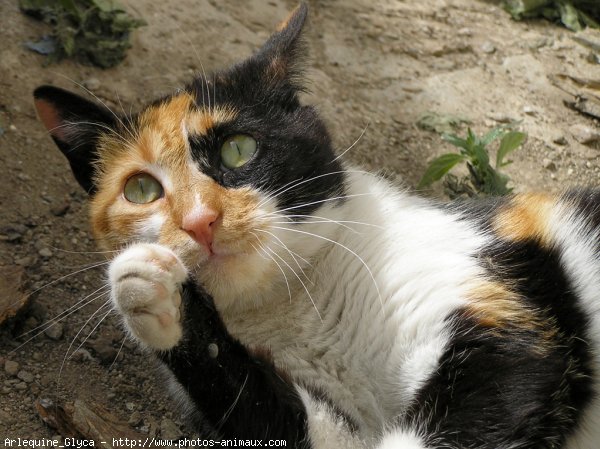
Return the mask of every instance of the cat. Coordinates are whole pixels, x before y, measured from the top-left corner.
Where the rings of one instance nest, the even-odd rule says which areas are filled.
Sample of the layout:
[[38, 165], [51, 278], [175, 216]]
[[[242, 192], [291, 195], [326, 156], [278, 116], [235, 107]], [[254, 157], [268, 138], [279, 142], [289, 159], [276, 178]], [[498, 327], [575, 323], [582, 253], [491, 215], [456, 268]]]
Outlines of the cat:
[[183, 89], [150, 104], [135, 115], [119, 117], [105, 107], [59, 88], [43, 85], [33, 92], [38, 115], [69, 162], [77, 182], [89, 193], [92, 230], [101, 247], [118, 251], [108, 271], [112, 302], [128, 333], [164, 365], [173, 391], [198, 432], [217, 438], [284, 440], [289, 448], [457, 449], [595, 448], [600, 440], [600, 404], [598, 378], [600, 350], [600, 192], [588, 188], [555, 196], [535, 193], [441, 205], [393, 186], [387, 181], [342, 162], [334, 152], [328, 132], [314, 108], [301, 103], [304, 46], [301, 35], [308, 8], [301, 3], [252, 57], [209, 77], [199, 76]]

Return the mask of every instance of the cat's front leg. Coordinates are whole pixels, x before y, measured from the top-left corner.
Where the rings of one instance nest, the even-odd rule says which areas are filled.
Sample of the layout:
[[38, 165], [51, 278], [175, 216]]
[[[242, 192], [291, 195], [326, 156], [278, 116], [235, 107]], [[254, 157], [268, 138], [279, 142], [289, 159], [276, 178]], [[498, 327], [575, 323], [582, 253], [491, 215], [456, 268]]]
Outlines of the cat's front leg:
[[308, 435], [306, 410], [294, 385], [283, 378], [270, 361], [254, 355], [229, 335], [210, 297], [194, 283], [186, 280], [187, 272], [183, 264], [171, 250], [160, 245], [138, 244], [127, 249], [112, 262], [109, 271], [113, 301], [131, 335], [144, 346], [153, 350], [171, 371], [209, 428], [221, 438], [270, 439], [286, 440], [286, 447], [311, 448]]

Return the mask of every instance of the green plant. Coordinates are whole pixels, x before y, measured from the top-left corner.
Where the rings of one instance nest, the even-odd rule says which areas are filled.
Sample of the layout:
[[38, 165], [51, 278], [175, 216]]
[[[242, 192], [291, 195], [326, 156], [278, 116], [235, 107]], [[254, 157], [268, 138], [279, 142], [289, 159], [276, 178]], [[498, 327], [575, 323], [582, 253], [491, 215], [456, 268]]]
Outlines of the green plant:
[[[462, 162], [466, 163], [470, 175], [460, 183], [463, 187], [457, 194], [464, 193], [471, 195], [477, 193], [485, 195], [506, 195], [513, 190], [507, 187], [509, 178], [506, 174], [500, 173], [500, 169], [513, 161], [505, 161], [506, 156], [520, 146], [526, 138], [526, 134], [518, 131], [508, 131], [501, 126], [492, 130], [481, 137], [476, 136], [469, 127], [466, 138], [461, 138], [455, 135], [443, 134], [442, 138], [459, 149], [459, 153], [447, 153], [435, 159], [431, 162], [419, 183], [418, 188], [426, 187], [446, 176], [453, 167]], [[501, 137], [494, 168], [490, 163], [488, 145]], [[456, 176], [450, 182], [455, 184]]]
[[22, 12], [52, 25], [53, 29], [51, 36], [37, 43], [30, 43], [27, 47], [44, 54], [48, 54], [50, 62], [57, 61], [65, 57], [70, 57], [106, 68], [116, 65], [125, 57], [126, 50], [130, 47], [129, 38], [130, 31], [146, 23], [142, 20], [131, 17], [115, 0], [18, 0]]

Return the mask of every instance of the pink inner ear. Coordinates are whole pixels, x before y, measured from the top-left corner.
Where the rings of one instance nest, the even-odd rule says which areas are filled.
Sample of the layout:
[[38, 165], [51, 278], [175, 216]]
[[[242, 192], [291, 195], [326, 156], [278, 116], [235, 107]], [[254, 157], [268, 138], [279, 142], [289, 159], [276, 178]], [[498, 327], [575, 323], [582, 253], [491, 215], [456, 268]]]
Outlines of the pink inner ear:
[[66, 134], [63, 121], [61, 119], [57, 109], [52, 103], [42, 99], [35, 99], [34, 103], [39, 117], [51, 135], [60, 140], [65, 141], [66, 139]]

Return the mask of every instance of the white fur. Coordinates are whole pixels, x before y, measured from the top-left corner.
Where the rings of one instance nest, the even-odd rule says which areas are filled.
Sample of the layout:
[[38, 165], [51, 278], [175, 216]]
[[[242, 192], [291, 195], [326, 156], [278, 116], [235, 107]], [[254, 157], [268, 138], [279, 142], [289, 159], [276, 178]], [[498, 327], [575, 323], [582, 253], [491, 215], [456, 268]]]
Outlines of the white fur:
[[[292, 251], [310, 261], [312, 267], [304, 267], [313, 283], [305, 282], [306, 290], [291, 272], [292, 262], [285, 269], [292, 286], [292, 301], [284, 290], [271, 306], [239, 311], [221, 310], [229, 331], [244, 343], [270, 347], [277, 364], [289, 371], [292, 377], [326, 391], [333, 402], [341, 407], [358, 426], [361, 438], [371, 440], [395, 418], [402, 415], [418, 390], [434, 371], [447, 344], [450, 333], [445, 319], [465, 302], [464, 298], [471, 281], [484, 274], [471, 256], [487, 241], [465, 222], [435, 209], [420, 199], [399, 193], [386, 183], [370, 175], [351, 173], [348, 192], [349, 198], [342, 206], [326, 203], [314, 215], [332, 220], [362, 222], [366, 225], [346, 224], [352, 229], [330, 222], [278, 226], [314, 233], [329, 240], [276, 228], [272, 231]], [[271, 245], [282, 258], [290, 258], [285, 249]]]
[[179, 288], [187, 275], [187, 271], [176, 255], [169, 249], [157, 244], [138, 244], [130, 247], [112, 261], [109, 268], [109, 279], [111, 286], [111, 298], [114, 306], [124, 318], [126, 327], [134, 338], [144, 345], [153, 349], [164, 350], [172, 347], [181, 339], [182, 331], [180, 320], [180, 309], [181, 300]]
[[[346, 202], [326, 201], [303, 223], [292, 224], [281, 215], [268, 215], [268, 226], [255, 226], [265, 239], [265, 255], [254, 261], [265, 266], [276, 265], [282, 277], [269, 292], [269, 301], [264, 300], [265, 290], [252, 289], [253, 279], [239, 279], [246, 287], [241, 298], [221, 298], [218, 292], [210, 291], [230, 333], [244, 344], [269, 348], [277, 365], [289, 372], [297, 382], [326, 391], [330, 400], [343, 411], [358, 428], [355, 435], [330, 406], [311, 397], [305, 388], [297, 388], [308, 413], [310, 438], [315, 449], [344, 448], [403, 449], [425, 449], [424, 439], [416, 429], [395, 428], [418, 391], [436, 370], [452, 335], [446, 318], [465, 304], [469, 291], [485, 274], [474, 257], [490, 238], [465, 221], [416, 197], [399, 192], [384, 181], [373, 176], [350, 170]], [[179, 340], [181, 328], [161, 328], [156, 316], [166, 311], [174, 318], [177, 305], [176, 285], [185, 277], [185, 269], [176, 263], [167, 266], [159, 260], [173, 256], [144, 245], [131, 247], [111, 264], [111, 281], [128, 272], [136, 273], [135, 284], [126, 279], [118, 286], [113, 285], [113, 297], [133, 335], [147, 345], [159, 349], [169, 349]], [[591, 336], [595, 347], [600, 348], [600, 266], [594, 253], [599, 235], [582, 233], [586, 223], [558, 208], [549, 225], [558, 247], [562, 249], [562, 261], [588, 314], [592, 317]], [[600, 399], [596, 398], [578, 431], [569, 442], [568, 449], [590, 449], [600, 441]], [[162, 282], [171, 296], [166, 302], [153, 297], [154, 282]], [[126, 315], [141, 304], [152, 313], [136, 318]], [[277, 201], [276, 196], [265, 203], [267, 208]], [[600, 374], [600, 361], [597, 357], [595, 366]], [[383, 429], [393, 429], [383, 435]]]
[[590, 406], [585, 411], [581, 423], [574, 434], [567, 442], [566, 449], [588, 449], [598, 447], [600, 440], [600, 385], [597, 380], [600, 375], [600, 355], [597, 350], [600, 346], [600, 262], [597, 251], [600, 238], [598, 231], [592, 229], [585, 219], [575, 213], [568, 205], [563, 204], [554, 209], [548, 225], [561, 253], [561, 260], [571, 284], [574, 288], [581, 305], [589, 321], [588, 331], [591, 342], [591, 347], [596, 349], [593, 353], [593, 361], [596, 379], [594, 386], [595, 395]]

